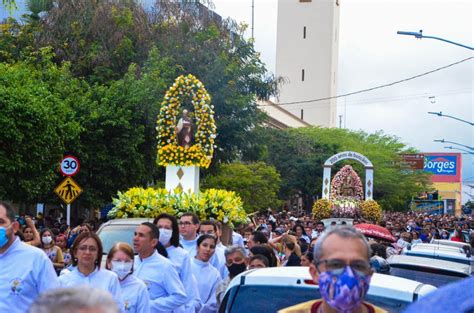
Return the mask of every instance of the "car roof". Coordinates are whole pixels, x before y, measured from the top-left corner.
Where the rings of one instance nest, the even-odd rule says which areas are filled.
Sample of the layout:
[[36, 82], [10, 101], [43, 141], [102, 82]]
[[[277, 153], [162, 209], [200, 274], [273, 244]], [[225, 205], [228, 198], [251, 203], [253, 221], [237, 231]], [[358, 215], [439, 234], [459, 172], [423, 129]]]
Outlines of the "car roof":
[[121, 219], [114, 219], [110, 220], [105, 223], [101, 225], [100, 229], [101, 229], [107, 226], [118, 225], [139, 225], [144, 222], [153, 222], [154, 219], [152, 218], [125, 218]]
[[446, 245], [435, 244], [422, 243], [418, 243], [414, 244], [411, 244], [409, 250], [407, 246], [406, 250], [419, 251], [435, 251], [439, 253], [441, 253], [464, 254], [465, 256], [465, 253], [463, 249], [459, 247], [450, 246]]
[[[313, 282], [312, 278], [309, 272], [309, 267], [280, 267], [264, 268], [245, 272], [239, 275], [232, 280], [227, 288], [228, 291], [235, 286], [240, 285], [250, 285], [283, 286], [302, 287], [319, 288]], [[403, 301], [409, 302], [413, 302], [415, 296], [423, 296], [436, 289], [436, 287], [415, 281], [393, 276], [374, 273], [371, 279], [368, 295], [386, 298], [392, 298]]]
[[408, 255], [393, 255], [387, 259], [388, 263], [392, 266], [396, 264], [403, 265], [409, 265], [415, 267], [417, 266], [427, 268], [438, 269], [455, 273], [459, 273], [463, 274], [470, 275], [471, 270], [469, 265], [455, 262], [437, 259], [431, 259], [427, 261], [427, 258], [423, 257], [414, 256]]
[[449, 240], [438, 239], [431, 241], [431, 244], [440, 245], [451, 246], [455, 247], [462, 248], [465, 246], [469, 246], [469, 244], [467, 243], [453, 241]]

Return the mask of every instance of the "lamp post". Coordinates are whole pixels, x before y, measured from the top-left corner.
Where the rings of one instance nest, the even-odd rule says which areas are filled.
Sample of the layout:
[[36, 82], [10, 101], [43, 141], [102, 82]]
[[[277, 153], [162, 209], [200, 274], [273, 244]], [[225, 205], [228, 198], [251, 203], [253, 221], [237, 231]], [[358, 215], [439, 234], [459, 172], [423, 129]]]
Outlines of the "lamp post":
[[428, 112], [428, 114], [431, 114], [436, 115], [442, 117], [446, 117], [460, 121], [468, 124], [472, 126], [474, 126], [474, 122], [470, 122], [466, 120], [452, 116], [444, 114], [441, 112]]
[[454, 45], [460, 46], [467, 49], [474, 50], [474, 47], [467, 46], [462, 44], [458, 43], [448, 40], [439, 37], [431, 36], [426, 36], [421, 33], [424, 31], [420, 30], [419, 32], [398, 31], [397, 30], [397, 34], [402, 35], [414, 36], [414, 37], [419, 39], [423, 38], [427, 38], [432, 39], [443, 41]]
[[469, 149], [469, 150], [474, 151], [474, 147], [472, 147], [462, 144], [450, 141], [447, 141], [443, 139], [439, 140], [434, 140], [434, 142], [449, 143], [457, 145], [462, 146]]
[[449, 149], [462, 151], [466, 153], [467, 154], [473, 154], [474, 156], [474, 152], [464, 149], [458, 148], [451, 146], [446, 146], [443, 148]]

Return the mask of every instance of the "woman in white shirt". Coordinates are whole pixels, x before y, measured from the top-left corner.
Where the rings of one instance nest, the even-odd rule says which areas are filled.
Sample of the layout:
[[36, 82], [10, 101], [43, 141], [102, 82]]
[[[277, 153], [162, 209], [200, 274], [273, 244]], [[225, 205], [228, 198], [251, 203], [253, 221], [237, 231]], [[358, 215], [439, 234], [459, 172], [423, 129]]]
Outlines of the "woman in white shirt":
[[117, 242], [110, 250], [107, 257], [106, 268], [116, 273], [119, 279], [124, 301], [124, 311], [128, 313], [150, 313], [149, 302], [149, 296], [147, 288], [144, 282], [132, 275], [133, 271], [134, 257], [133, 249], [127, 243], [121, 242]]
[[187, 297], [187, 302], [184, 308], [184, 312], [194, 312], [196, 307], [200, 307], [200, 300], [197, 288], [197, 284], [191, 270], [191, 258], [193, 257], [184, 248], [180, 247], [179, 228], [178, 222], [175, 216], [166, 213], [162, 213], [156, 217], [153, 223], [159, 228], [159, 241], [166, 249], [168, 255], [168, 259], [172, 262], [178, 273], [181, 281], [185, 289]]
[[195, 277], [197, 282], [199, 294], [201, 299], [201, 306], [198, 311], [202, 313], [213, 312], [217, 312], [216, 290], [221, 282], [221, 277], [217, 269], [210, 264], [209, 261], [215, 251], [217, 240], [214, 236], [206, 234], [200, 236], [197, 242], [197, 251], [196, 256], [192, 258], [191, 267], [193, 274]]
[[123, 300], [120, 286], [118, 278], [116, 274], [106, 269], [100, 269], [103, 252], [103, 248], [100, 239], [95, 233], [89, 232], [83, 232], [76, 237], [71, 249], [71, 253], [73, 269], [69, 272], [59, 277], [59, 282], [61, 287], [88, 286], [108, 291], [113, 297], [121, 311], [123, 311]]

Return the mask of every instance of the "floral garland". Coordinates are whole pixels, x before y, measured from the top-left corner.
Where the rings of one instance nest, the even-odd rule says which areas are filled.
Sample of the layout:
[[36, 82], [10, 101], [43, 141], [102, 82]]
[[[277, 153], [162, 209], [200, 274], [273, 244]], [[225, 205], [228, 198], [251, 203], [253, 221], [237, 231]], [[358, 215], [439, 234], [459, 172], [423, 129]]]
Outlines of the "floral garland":
[[[164, 166], [170, 165], [187, 166], [195, 165], [204, 168], [208, 168], [211, 162], [215, 146], [214, 141], [216, 137], [216, 127], [214, 119], [214, 107], [210, 104], [211, 98], [204, 86], [195, 76], [190, 74], [186, 76], [179, 76], [165, 94], [157, 121], [158, 141], [158, 157], [157, 161], [159, 165]], [[191, 147], [187, 148], [178, 145], [175, 126], [177, 122], [177, 117], [182, 100], [183, 95], [189, 95], [193, 106], [197, 128], [195, 135], [195, 143]]]
[[136, 187], [130, 189], [123, 193], [118, 191], [118, 197], [113, 199], [114, 208], [107, 214], [111, 218], [120, 218], [143, 217], [153, 218], [162, 213], [166, 213], [179, 216], [187, 212], [195, 213], [200, 219], [205, 220], [214, 219], [232, 227], [234, 223], [244, 223], [248, 222], [247, 215], [243, 207], [242, 200], [235, 192], [231, 191], [215, 189], [208, 189], [198, 194], [178, 193], [170, 193], [166, 189], [142, 188]]
[[362, 202], [360, 206], [361, 214], [365, 219], [370, 220], [376, 222], [380, 221], [382, 218], [382, 209], [380, 205], [374, 200], [369, 200]]
[[339, 196], [331, 200], [332, 208], [332, 212], [331, 217], [344, 217], [351, 218], [355, 217], [359, 215], [359, 203], [360, 203], [357, 199], [350, 197], [343, 197]]
[[332, 210], [332, 205], [330, 201], [326, 199], [318, 199], [313, 205], [312, 211], [314, 219], [319, 221], [323, 219], [328, 218], [331, 216]]
[[341, 190], [347, 182], [345, 181], [350, 180], [351, 182], [351, 187], [354, 188], [354, 194], [351, 198], [357, 201], [363, 200], [364, 196], [363, 188], [362, 183], [358, 175], [353, 169], [350, 165], [346, 165], [336, 174], [332, 180], [331, 185], [331, 199], [341, 196], [343, 191]]

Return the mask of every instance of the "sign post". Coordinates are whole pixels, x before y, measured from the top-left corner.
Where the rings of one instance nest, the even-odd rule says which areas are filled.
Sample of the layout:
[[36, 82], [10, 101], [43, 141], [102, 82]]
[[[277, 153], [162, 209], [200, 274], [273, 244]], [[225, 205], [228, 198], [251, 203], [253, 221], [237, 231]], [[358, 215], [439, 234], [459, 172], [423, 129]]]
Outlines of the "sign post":
[[67, 224], [70, 225], [70, 206], [73, 201], [83, 192], [82, 188], [70, 177], [77, 174], [80, 168], [80, 164], [78, 159], [71, 155], [67, 155], [61, 160], [60, 165], [60, 170], [63, 176], [68, 176], [55, 188], [54, 192], [67, 204]]

